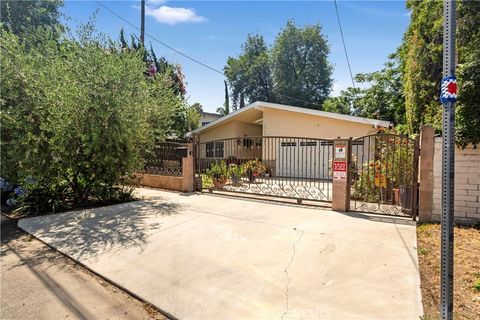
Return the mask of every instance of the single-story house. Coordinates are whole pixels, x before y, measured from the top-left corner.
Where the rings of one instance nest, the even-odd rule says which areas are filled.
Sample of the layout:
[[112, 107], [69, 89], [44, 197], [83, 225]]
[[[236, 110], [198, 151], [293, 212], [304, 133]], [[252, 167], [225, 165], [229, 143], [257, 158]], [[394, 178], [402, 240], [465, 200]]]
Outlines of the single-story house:
[[[272, 103], [257, 101], [245, 107], [213, 121], [186, 134], [190, 137], [196, 136], [200, 145], [197, 157], [209, 163], [208, 159], [215, 160], [233, 158], [243, 160], [259, 158], [270, 168], [272, 176], [288, 176], [321, 178], [329, 175], [329, 163], [333, 146], [331, 140], [340, 137], [359, 137], [376, 133], [383, 128], [390, 128], [391, 122], [304, 108]], [[323, 168], [319, 168], [319, 163], [323, 163]]]

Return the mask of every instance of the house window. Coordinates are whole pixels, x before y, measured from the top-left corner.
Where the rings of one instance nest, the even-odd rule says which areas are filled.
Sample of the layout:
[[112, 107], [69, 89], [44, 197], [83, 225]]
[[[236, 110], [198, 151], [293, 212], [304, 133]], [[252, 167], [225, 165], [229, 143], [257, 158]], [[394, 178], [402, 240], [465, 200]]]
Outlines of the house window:
[[300, 142], [300, 146], [317, 146], [317, 142], [315, 141], [308, 141], [304, 142]]
[[206, 158], [223, 158], [224, 156], [224, 142], [222, 141], [219, 141], [215, 142], [210, 142], [206, 143]]
[[281, 142], [281, 146], [284, 147], [291, 146], [295, 146], [298, 144], [295, 142]]

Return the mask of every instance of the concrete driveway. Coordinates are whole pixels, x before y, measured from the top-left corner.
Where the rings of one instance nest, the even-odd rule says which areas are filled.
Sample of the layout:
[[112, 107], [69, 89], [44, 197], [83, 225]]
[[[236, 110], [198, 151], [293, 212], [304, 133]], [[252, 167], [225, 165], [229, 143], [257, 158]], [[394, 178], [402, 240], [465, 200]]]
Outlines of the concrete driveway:
[[418, 319], [422, 314], [421, 293], [417, 258], [415, 226], [405, 220], [376, 219], [358, 214], [347, 215], [322, 209], [277, 204], [198, 194], [185, 195], [142, 189], [138, 189], [145, 200], [107, 207], [20, 220], [20, 227], [100, 274], [179, 319]]

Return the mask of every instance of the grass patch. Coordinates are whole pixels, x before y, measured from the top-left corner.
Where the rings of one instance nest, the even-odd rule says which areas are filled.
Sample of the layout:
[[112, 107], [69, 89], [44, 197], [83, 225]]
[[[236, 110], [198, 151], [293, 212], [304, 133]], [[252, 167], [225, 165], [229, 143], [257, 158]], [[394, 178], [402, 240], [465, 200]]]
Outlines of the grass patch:
[[418, 254], [420, 255], [424, 255], [428, 254], [429, 250], [425, 248], [418, 248]]
[[[477, 319], [480, 312], [480, 227], [469, 227], [457, 226], [454, 232], [455, 239], [454, 254], [454, 319]], [[420, 269], [422, 297], [424, 306], [424, 311], [425, 315], [422, 319], [438, 319], [439, 315], [440, 291], [440, 238], [441, 232], [440, 225], [436, 224], [418, 224], [417, 229], [418, 252]]]
[[480, 277], [476, 279], [473, 286], [474, 290], [477, 290], [475, 291], [480, 292]]

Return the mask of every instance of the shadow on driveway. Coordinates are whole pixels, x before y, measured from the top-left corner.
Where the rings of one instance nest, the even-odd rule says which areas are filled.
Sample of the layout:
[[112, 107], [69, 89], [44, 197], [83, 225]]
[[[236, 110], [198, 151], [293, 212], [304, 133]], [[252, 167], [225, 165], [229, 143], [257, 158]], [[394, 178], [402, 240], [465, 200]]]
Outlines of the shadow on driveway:
[[[67, 212], [46, 217], [36, 217], [23, 219], [19, 222], [19, 226], [26, 231], [31, 233], [61, 251], [71, 253], [76, 259], [89, 258], [119, 246], [123, 248], [138, 247], [143, 251], [148, 235], [161, 228], [163, 223], [161, 217], [178, 215], [182, 206], [178, 204], [163, 201], [159, 199], [152, 199], [127, 203], [104, 207]], [[53, 241], [47, 241], [53, 236]]]

